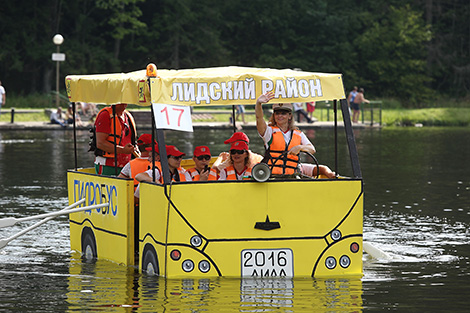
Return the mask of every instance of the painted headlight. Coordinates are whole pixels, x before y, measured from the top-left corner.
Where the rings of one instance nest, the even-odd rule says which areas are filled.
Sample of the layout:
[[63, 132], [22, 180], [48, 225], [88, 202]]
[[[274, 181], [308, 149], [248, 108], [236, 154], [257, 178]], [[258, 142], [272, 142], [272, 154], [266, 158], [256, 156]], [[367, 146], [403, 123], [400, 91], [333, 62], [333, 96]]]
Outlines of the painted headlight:
[[352, 263], [351, 262], [349, 257], [345, 255], [344, 255], [340, 258], [339, 262], [341, 267], [345, 268], [350, 267], [348, 266]]
[[340, 238], [341, 240], [342, 235], [340, 231], [336, 229], [332, 231], [330, 237], [331, 235], [331, 238], [335, 241], [339, 240]]
[[325, 261], [325, 266], [329, 269], [334, 269], [336, 266], [337, 262], [335, 258], [331, 256], [329, 257], [327, 257]]
[[186, 272], [191, 272], [194, 268], [194, 264], [192, 260], [186, 259], [188, 260], [183, 261], [182, 265], [182, 269]]
[[191, 237], [190, 241], [191, 245], [195, 247], [199, 247], [202, 243], [202, 240], [200, 236], [196, 235], [192, 237]]
[[198, 266], [199, 270], [203, 273], [207, 273], [210, 269], [210, 264], [207, 260], [203, 260], [199, 262]]

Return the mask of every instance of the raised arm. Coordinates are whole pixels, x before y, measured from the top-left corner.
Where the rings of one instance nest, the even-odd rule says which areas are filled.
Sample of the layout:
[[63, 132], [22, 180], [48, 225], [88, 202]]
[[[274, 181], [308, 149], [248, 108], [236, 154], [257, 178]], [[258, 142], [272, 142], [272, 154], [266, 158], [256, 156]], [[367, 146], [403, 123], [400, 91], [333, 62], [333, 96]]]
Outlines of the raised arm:
[[262, 108], [262, 104], [269, 102], [270, 100], [274, 98], [274, 93], [271, 91], [259, 96], [256, 102], [255, 108], [256, 120], [256, 124], [258, 132], [263, 137], [267, 128], [267, 124], [264, 120], [263, 112]]

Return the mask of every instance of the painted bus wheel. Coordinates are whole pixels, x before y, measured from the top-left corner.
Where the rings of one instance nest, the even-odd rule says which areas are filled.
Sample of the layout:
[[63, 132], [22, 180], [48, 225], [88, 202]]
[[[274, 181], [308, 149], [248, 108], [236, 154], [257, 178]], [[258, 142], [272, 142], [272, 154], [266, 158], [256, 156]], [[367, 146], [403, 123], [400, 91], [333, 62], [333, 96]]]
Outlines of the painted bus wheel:
[[150, 275], [159, 275], [159, 270], [156, 252], [153, 246], [147, 244], [144, 250], [142, 262], [142, 271]]
[[82, 258], [86, 260], [90, 260], [98, 258], [97, 257], [97, 252], [95, 236], [89, 227], [85, 227], [82, 233]]

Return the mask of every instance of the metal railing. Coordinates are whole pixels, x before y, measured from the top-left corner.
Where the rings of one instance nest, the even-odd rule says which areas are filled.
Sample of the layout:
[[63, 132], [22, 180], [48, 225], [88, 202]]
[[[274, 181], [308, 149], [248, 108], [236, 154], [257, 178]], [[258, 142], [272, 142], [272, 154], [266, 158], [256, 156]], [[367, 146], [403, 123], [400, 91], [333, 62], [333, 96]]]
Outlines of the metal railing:
[[368, 123], [372, 126], [376, 123], [378, 123], [381, 127], [382, 123], [382, 101], [371, 101], [368, 103], [362, 103], [360, 107], [361, 109], [361, 119], [363, 124]]

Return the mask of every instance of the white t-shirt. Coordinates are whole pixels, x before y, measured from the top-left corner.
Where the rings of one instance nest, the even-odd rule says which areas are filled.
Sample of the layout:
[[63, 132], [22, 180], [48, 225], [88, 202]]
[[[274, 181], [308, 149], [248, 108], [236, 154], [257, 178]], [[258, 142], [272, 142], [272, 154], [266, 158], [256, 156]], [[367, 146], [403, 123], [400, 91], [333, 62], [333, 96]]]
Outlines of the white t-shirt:
[[3, 95], [6, 93], [5, 90], [3, 86], [0, 86], [0, 107], [3, 103]]
[[[153, 169], [150, 169], [144, 172], [145, 173], [151, 177], [153, 180], [153, 174], [155, 171], [155, 180], [156, 182], [160, 181], [161, 175], [161, 173], [159, 169], [157, 168], [156, 167], [154, 172]], [[192, 181], [192, 178], [189, 172], [183, 169], [184, 171], [184, 175], [186, 179], [186, 181]], [[139, 198], [140, 196], [140, 183], [139, 183], [134, 194], [135, 197]]]
[[293, 103], [294, 112], [295, 111], [302, 110], [303, 108], [303, 103]]
[[[269, 143], [272, 138], [273, 130], [272, 126], [267, 126], [264, 136], [261, 136], [261, 134], [259, 134], [260, 136], [263, 140], [265, 144], [266, 149], [269, 147], [267, 143]], [[313, 145], [302, 131], [300, 135], [301, 137], [301, 145], [309, 145], [307, 144]], [[291, 131], [290, 129], [287, 133], [282, 132], [286, 144], [288, 144], [291, 138], [292, 129]]]

